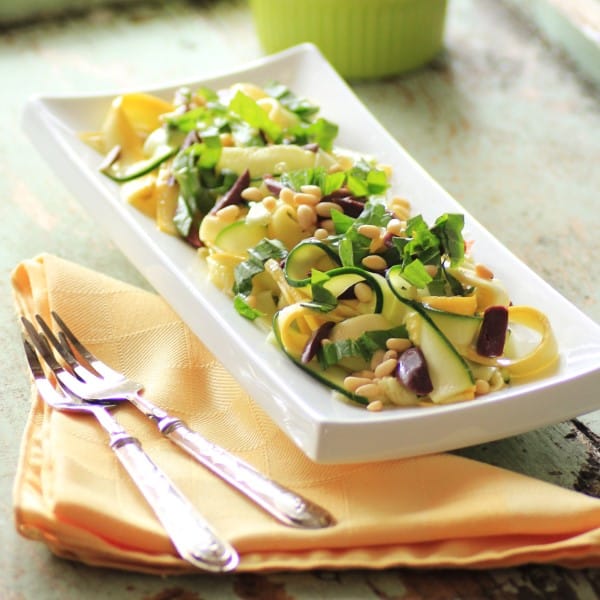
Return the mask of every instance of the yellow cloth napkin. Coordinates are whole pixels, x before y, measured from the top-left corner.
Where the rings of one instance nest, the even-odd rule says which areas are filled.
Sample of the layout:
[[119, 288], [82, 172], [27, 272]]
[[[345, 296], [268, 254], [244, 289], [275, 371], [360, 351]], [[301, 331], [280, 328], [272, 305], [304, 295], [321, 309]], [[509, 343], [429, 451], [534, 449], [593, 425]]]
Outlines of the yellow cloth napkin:
[[[328, 508], [337, 519], [336, 527], [318, 531], [300, 531], [280, 525], [161, 436], [150, 422], [129, 405], [117, 408], [118, 420], [140, 439], [147, 451], [241, 554], [240, 571], [330, 568], [439, 567], [487, 568], [534, 562], [555, 563], [574, 567], [600, 566], [600, 500], [471, 460], [445, 454], [402, 460], [345, 465], [316, 465], [306, 458], [250, 399], [160, 297], [48, 254], [16, 266], [12, 279], [18, 310], [27, 316], [56, 310], [89, 348], [114, 367], [145, 383], [147, 396], [207, 436], [281, 482]], [[163, 530], [108, 448], [106, 436], [92, 417], [63, 414], [47, 409], [34, 391], [14, 488], [14, 504], [17, 529], [26, 537], [44, 541], [57, 555], [96, 565], [165, 574], [189, 571], [190, 567], [177, 557]]]

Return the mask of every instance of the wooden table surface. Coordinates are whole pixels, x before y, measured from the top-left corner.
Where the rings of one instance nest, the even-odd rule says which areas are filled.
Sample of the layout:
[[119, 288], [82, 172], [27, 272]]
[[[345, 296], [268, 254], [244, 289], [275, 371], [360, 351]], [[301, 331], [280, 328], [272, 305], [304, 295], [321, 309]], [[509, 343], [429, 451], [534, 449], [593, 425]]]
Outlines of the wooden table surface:
[[[0, 416], [0, 599], [58, 600], [86, 598], [167, 599], [241, 598], [246, 599], [385, 598], [404, 599], [599, 598], [599, 571], [570, 571], [546, 565], [486, 571], [413, 571], [405, 569], [256, 575], [198, 576], [167, 579], [95, 569], [54, 558], [43, 545], [20, 538], [14, 529], [10, 497], [20, 438], [28, 411], [29, 389], [9, 287], [9, 273], [17, 262], [41, 252], [52, 252], [137, 285], [148, 285], [55, 177], [19, 129], [24, 100], [32, 93], [83, 92], [130, 87], [149, 88], [167, 80], [197, 79], [262, 55], [245, 1], [229, 0], [190, 3], [167, 1], [149, 4], [135, 3], [119, 8], [96, 8], [88, 14], [51, 21], [32, 22], [0, 31], [0, 180], [1, 276], [0, 331], [4, 343]], [[409, 76], [352, 85], [358, 95], [396, 139], [476, 218], [546, 280], [597, 322], [600, 318], [600, 90], [582, 76], [566, 56], [542, 39], [528, 22], [497, 0], [450, 0], [445, 51], [431, 66]], [[522, 435], [460, 451], [465, 455], [596, 496], [600, 496], [600, 412]]]

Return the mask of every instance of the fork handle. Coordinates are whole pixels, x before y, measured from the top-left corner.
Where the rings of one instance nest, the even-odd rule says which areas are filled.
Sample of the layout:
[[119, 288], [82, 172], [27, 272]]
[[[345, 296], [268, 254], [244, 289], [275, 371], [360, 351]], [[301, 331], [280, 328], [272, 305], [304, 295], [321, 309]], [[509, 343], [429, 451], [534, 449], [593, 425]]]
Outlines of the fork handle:
[[158, 421], [157, 425], [163, 434], [218, 476], [230, 484], [284, 524], [300, 528], [316, 529], [326, 527], [334, 523], [333, 517], [323, 508], [268, 478], [247, 463], [222, 448], [210, 442], [197, 432], [191, 429], [181, 420], [168, 416]]
[[181, 557], [196, 566], [208, 571], [219, 572], [230, 571], [237, 566], [239, 559], [235, 549], [219, 538], [191, 503], [174, 485], [145, 452], [138, 441], [117, 424], [110, 432], [110, 446], [168, 533], [173, 544]]

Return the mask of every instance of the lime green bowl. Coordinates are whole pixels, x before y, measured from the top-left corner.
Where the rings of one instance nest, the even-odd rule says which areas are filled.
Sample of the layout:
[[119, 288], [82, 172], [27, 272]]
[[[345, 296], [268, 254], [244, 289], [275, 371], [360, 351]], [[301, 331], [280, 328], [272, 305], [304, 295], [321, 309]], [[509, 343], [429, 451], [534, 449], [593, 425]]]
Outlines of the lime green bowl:
[[249, 0], [259, 41], [267, 53], [272, 53], [303, 42], [313, 42], [342, 76], [349, 79], [366, 79], [387, 77], [413, 70], [424, 65], [434, 58], [442, 47], [447, 0]]

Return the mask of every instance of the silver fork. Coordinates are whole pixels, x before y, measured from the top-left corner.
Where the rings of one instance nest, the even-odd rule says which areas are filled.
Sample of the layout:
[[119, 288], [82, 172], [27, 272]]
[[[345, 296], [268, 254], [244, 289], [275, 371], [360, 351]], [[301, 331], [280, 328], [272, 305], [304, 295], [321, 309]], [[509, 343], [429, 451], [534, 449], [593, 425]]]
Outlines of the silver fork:
[[[109, 435], [109, 445], [146, 500], [169, 535], [174, 546], [181, 557], [195, 566], [211, 572], [223, 572], [233, 570], [239, 563], [237, 552], [226, 542], [221, 540], [195, 508], [143, 450], [138, 440], [130, 435], [112, 416], [107, 409], [116, 403], [104, 405], [88, 403], [57, 388], [46, 376], [35, 351], [27, 340], [23, 339], [26, 357], [38, 391], [45, 402], [57, 410], [70, 412], [92, 414]], [[53, 371], [59, 367], [45, 339], [37, 334], [30, 337], [38, 352]]]
[[[49, 340], [68, 365], [69, 369], [56, 370], [56, 375], [63, 388], [89, 402], [128, 400], [156, 424], [159, 431], [215, 474], [227, 482], [281, 522], [294, 527], [312, 529], [322, 528], [335, 524], [332, 515], [321, 507], [263, 475], [253, 467], [217, 445], [209, 441], [196, 431], [190, 429], [184, 422], [151, 403], [141, 393], [144, 387], [109, 367], [90, 352], [79, 340], [56, 313], [51, 313], [59, 327], [58, 339], [40, 315], [36, 315], [36, 320]], [[24, 323], [30, 335], [35, 334], [35, 328], [26, 319]], [[74, 354], [85, 360], [86, 367]]]

